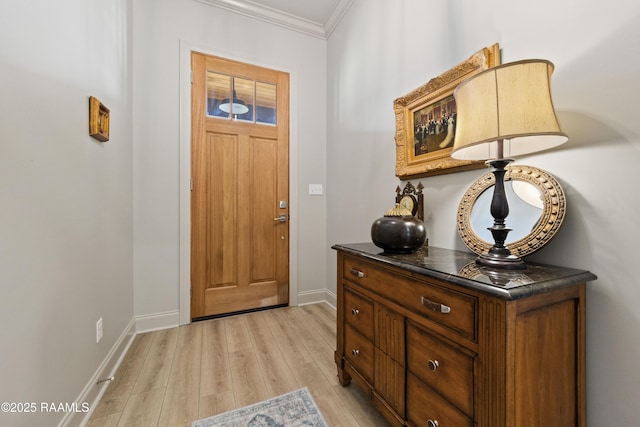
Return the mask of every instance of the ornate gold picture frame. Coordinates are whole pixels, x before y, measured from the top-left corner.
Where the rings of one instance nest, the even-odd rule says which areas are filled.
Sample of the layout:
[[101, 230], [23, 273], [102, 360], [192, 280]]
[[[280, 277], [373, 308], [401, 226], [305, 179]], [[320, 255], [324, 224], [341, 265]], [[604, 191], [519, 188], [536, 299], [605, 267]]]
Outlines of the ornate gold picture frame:
[[442, 174], [484, 167], [484, 162], [456, 160], [450, 157], [455, 132], [456, 108], [453, 93], [456, 87], [464, 80], [482, 71], [500, 64], [499, 43], [483, 48], [464, 61], [411, 92], [395, 100], [394, 107], [396, 122], [396, 176], [402, 179]]
[[89, 135], [101, 142], [105, 142], [109, 140], [110, 110], [100, 102], [97, 98], [90, 96], [89, 99]]

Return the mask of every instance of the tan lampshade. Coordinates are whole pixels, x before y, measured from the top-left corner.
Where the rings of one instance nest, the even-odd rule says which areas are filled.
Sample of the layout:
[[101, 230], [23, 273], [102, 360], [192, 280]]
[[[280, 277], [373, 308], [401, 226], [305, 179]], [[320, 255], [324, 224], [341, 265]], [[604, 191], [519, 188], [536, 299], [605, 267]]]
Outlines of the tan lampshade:
[[499, 140], [504, 140], [504, 158], [548, 149], [560, 145], [569, 139], [560, 129], [553, 106], [550, 87], [550, 80], [554, 67], [551, 62], [544, 60], [525, 60], [505, 64], [486, 70], [462, 82], [454, 92], [457, 110], [455, 138], [451, 157], [462, 160], [483, 160], [502, 157], [497, 148]]

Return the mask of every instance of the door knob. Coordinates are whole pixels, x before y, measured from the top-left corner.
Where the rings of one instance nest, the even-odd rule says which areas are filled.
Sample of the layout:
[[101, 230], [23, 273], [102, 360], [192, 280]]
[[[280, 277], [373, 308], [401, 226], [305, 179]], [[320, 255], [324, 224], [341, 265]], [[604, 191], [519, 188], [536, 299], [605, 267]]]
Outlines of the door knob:
[[281, 223], [285, 223], [287, 220], [287, 216], [284, 214], [283, 214], [279, 216], [275, 218], [274, 217], [274, 221], [277, 221]]

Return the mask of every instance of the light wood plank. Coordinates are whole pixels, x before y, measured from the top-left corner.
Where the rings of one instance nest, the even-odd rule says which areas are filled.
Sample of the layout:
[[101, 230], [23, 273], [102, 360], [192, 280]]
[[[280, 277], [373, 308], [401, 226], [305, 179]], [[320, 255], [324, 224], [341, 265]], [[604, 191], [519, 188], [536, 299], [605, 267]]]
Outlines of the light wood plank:
[[158, 388], [166, 387], [168, 380], [172, 360], [175, 352], [178, 333], [178, 328], [173, 328], [156, 332], [141, 372], [136, 382], [132, 394], [136, 394]]
[[232, 380], [233, 380], [235, 400], [239, 408], [245, 406], [262, 401], [270, 397], [267, 393], [260, 366], [258, 363], [256, 354], [250, 351], [239, 351], [230, 354], [230, 363]]
[[250, 350], [252, 345], [250, 333], [247, 323], [245, 314], [245, 316], [235, 316], [222, 319], [220, 320], [225, 323], [225, 330], [228, 349], [229, 354], [240, 351]]
[[152, 426], [157, 425], [158, 420], [165, 392], [165, 389], [160, 387], [145, 392], [134, 394], [128, 400], [122, 415], [118, 423], [118, 427], [139, 426]]
[[384, 427], [390, 425], [377, 410], [376, 411], [369, 399], [360, 388], [356, 386], [344, 387], [336, 383], [333, 388], [338, 400], [343, 403], [357, 421], [357, 425], [364, 427]]
[[117, 412], [119, 413], [114, 413], [110, 415], [107, 415], [103, 417], [96, 417], [92, 416], [91, 420], [87, 423], [86, 427], [117, 427], [119, 420], [121, 416], [121, 412]]
[[336, 310], [327, 304], [312, 304], [301, 307], [299, 311], [307, 320], [309, 326], [313, 328], [318, 337], [322, 338], [331, 348], [335, 348], [336, 342]]
[[284, 358], [280, 347], [276, 341], [272, 332], [266, 325], [264, 321], [265, 316], [260, 313], [255, 315], [247, 317], [249, 327], [252, 333], [251, 337], [257, 356], [257, 360], [264, 378], [267, 393], [271, 396], [277, 396], [302, 387], [302, 384], [297, 381], [291, 373], [290, 369]]
[[203, 323], [195, 323], [191, 325], [180, 327], [178, 337], [175, 355], [173, 359], [169, 379], [169, 385], [174, 385], [181, 382], [186, 382], [188, 388], [199, 389], [199, 375], [201, 368], [202, 346], [202, 337]]
[[163, 401], [159, 420], [157, 425], [165, 427], [174, 427], [178, 426], [185, 427], [189, 427], [192, 421], [199, 418], [199, 403], [200, 401], [197, 388], [194, 390], [188, 388], [186, 381], [170, 384], [166, 390]]
[[202, 348], [202, 323], [196, 323], [192, 325], [180, 327], [177, 343], [175, 356], [173, 360], [167, 388], [163, 403], [158, 426], [178, 426], [190, 427], [190, 421], [198, 417], [198, 413]]
[[380, 427], [388, 425], [375, 409], [367, 396], [356, 386], [343, 387], [339, 385], [333, 355], [335, 347], [335, 310], [326, 303], [301, 307], [282, 308], [199, 322], [177, 328], [141, 334], [136, 337], [90, 421], [89, 427], [138, 426], [189, 426], [191, 422], [254, 403], [307, 386], [329, 425], [333, 427]]
[[233, 396], [233, 386], [229, 362], [225, 323], [224, 319], [217, 319], [201, 323], [203, 326], [203, 334], [202, 357], [200, 391], [200, 396], [216, 395], [230, 391]]
[[299, 338], [294, 327], [291, 322], [286, 316], [283, 310], [272, 310], [272, 316], [265, 317], [265, 320], [271, 329], [275, 340], [281, 349], [284, 358], [290, 367], [297, 365], [299, 366], [304, 365], [313, 359], [307, 348], [300, 345]]
[[328, 382], [324, 376], [316, 370], [314, 361], [303, 365], [296, 365], [293, 370], [295, 375], [301, 383], [306, 384], [314, 400], [317, 404], [327, 423], [331, 426], [358, 426], [358, 422], [343, 402], [336, 398], [334, 387]]
[[286, 313], [290, 318], [289, 322], [294, 332], [299, 338], [300, 343], [305, 346], [312, 358], [317, 364], [319, 368], [329, 381], [333, 381], [337, 374], [334, 360], [335, 342], [335, 331], [332, 340], [319, 339], [318, 335], [321, 330], [315, 320], [306, 315], [303, 310], [290, 310]]
[[229, 390], [220, 393], [203, 396], [200, 399], [198, 419], [208, 418], [214, 415], [230, 411], [237, 407], [234, 395], [233, 390]]

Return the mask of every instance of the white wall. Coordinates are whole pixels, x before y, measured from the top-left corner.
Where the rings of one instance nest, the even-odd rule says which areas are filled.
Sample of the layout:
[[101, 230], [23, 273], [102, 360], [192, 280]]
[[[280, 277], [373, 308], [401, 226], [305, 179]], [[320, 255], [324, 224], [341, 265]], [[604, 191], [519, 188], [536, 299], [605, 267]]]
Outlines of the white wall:
[[182, 45], [196, 46], [209, 53], [288, 72], [291, 76], [291, 130], [292, 164], [291, 197], [298, 205], [291, 205], [291, 227], [297, 229], [298, 262], [291, 265], [293, 275], [297, 275], [299, 293], [324, 288], [326, 282], [325, 197], [308, 196], [308, 183], [325, 183], [326, 100], [326, 42], [194, 1], [159, 0], [139, 0], [134, 3], [134, 147], [135, 301], [135, 315], [149, 315], [178, 312], [179, 306], [180, 186], [180, 49]]
[[[394, 175], [395, 158], [393, 101], [459, 62], [482, 47], [500, 42], [503, 62], [542, 57], [556, 63], [552, 90], [559, 121], [571, 140], [559, 149], [517, 159], [519, 163], [539, 167], [552, 173], [562, 184], [568, 199], [568, 213], [563, 227], [555, 239], [531, 259], [558, 265], [588, 269], [600, 278], [588, 285], [587, 352], [588, 423], [592, 426], [637, 426], [637, 403], [640, 399], [640, 370], [636, 367], [640, 350], [640, 285], [634, 264], [640, 232], [635, 223], [640, 214], [640, 197], [636, 188], [640, 178], [640, 109], [633, 96], [640, 92], [639, 3], [629, 0], [614, 0], [605, 5], [594, 0], [518, 2], [499, 0], [470, 2], [458, 0], [445, 2], [357, 0], [328, 43], [328, 114], [327, 165], [328, 187], [332, 189], [327, 198], [327, 244], [369, 241], [369, 225], [392, 204], [395, 188], [400, 182]], [[481, 170], [420, 179], [425, 187], [426, 222], [431, 246], [467, 250], [457, 235], [455, 219], [458, 202], [470, 184], [486, 170]], [[328, 269], [327, 288], [334, 289], [335, 253], [327, 248]]]
[[[0, 414], [0, 425], [22, 426], [57, 425], [65, 413], [40, 413], [40, 402], [75, 402], [133, 317], [133, 232], [130, 16], [130, 2], [126, 0], [101, 1], [74, 0], [56, 1], [34, 0], [29, 2], [0, 2], [0, 385], [0, 402], [33, 402], [38, 405], [36, 414]], [[101, 143], [88, 136], [88, 98], [93, 94], [111, 110], [110, 142]], [[96, 345], [95, 323], [101, 316], [104, 321], [104, 339]]]

